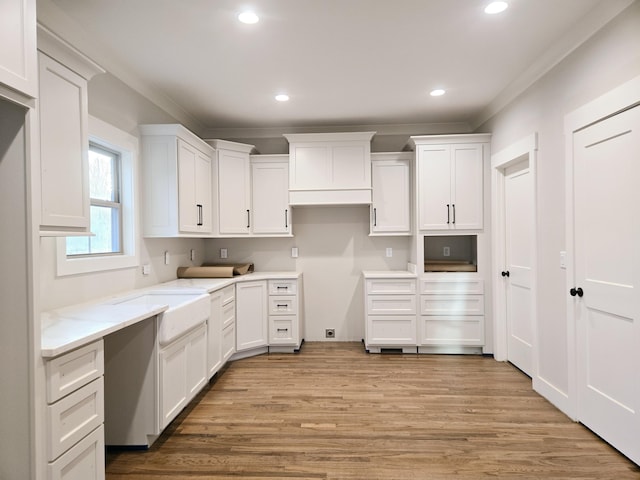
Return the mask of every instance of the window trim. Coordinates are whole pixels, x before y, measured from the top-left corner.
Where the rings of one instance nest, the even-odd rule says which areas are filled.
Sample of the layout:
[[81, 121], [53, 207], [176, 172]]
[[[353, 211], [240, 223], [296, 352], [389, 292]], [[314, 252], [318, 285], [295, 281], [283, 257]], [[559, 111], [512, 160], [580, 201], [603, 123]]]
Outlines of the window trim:
[[138, 138], [90, 115], [89, 117], [89, 140], [99, 146], [113, 151], [120, 154], [120, 172], [121, 176], [120, 195], [122, 222], [121, 240], [122, 244], [122, 253], [71, 257], [66, 256], [66, 237], [57, 238], [57, 276], [62, 276], [139, 267], [139, 242], [138, 237], [139, 225], [137, 199], [138, 160], [139, 146]]

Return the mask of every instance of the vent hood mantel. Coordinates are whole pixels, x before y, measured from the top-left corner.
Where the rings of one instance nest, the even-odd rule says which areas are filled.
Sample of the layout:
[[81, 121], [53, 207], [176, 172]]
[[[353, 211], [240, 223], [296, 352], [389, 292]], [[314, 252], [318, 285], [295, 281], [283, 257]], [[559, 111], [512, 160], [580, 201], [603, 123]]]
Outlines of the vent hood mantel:
[[372, 199], [371, 186], [371, 140], [375, 132], [349, 132], [348, 133], [284, 134], [289, 143], [289, 198], [291, 206], [310, 205], [353, 205], [371, 204]]

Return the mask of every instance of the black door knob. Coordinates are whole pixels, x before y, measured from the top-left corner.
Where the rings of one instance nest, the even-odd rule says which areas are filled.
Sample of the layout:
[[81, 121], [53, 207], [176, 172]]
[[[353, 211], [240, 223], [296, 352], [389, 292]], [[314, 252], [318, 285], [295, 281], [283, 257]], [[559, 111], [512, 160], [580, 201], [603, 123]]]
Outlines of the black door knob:
[[502, 277], [508, 277], [510, 276], [510, 272], [508, 271], [502, 271], [501, 273]]
[[582, 288], [580, 287], [576, 288], [571, 288], [570, 291], [570, 295], [574, 297], [577, 295], [578, 297], [582, 297], [584, 294], [584, 292]]

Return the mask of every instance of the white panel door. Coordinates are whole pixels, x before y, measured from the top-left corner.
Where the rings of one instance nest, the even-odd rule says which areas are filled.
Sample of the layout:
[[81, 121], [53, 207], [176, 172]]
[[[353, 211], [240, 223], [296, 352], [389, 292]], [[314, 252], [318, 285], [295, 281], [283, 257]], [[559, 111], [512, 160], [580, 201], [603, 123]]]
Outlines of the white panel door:
[[505, 251], [505, 269], [502, 275], [505, 283], [506, 297], [507, 343], [507, 359], [528, 375], [532, 377], [533, 340], [533, 301], [532, 292], [533, 270], [534, 211], [533, 200], [533, 179], [528, 159], [505, 170], [504, 179]]
[[251, 178], [252, 186], [252, 233], [257, 234], [285, 234], [291, 232], [288, 181], [288, 164], [280, 162], [272, 163], [255, 163], [251, 164], [252, 174]]
[[574, 149], [575, 279], [576, 283], [571, 292], [575, 304], [578, 399], [578, 419], [600, 436], [634, 461], [640, 463], [640, 258], [639, 252], [640, 243], [640, 163], [637, 156], [640, 151], [640, 106], [602, 121], [575, 133], [573, 139]]
[[178, 178], [179, 230], [187, 232], [198, 232], [199, 215], [197, 207], [196, 192], [194, 181], [196, 176], [196, 166], [198, 153], [196, 149], [182, 140], [178, 139]]
[[255, 281], [253, 282], [241, 282], [236, 285], [236, 352], [268, 345], [268, 315], [267, 292], [267, 285], [266, 281]]
[[209, 233], [212, 231], [212, 210], [213, 206], [212, 197], [212, 159], [208, 156], [201, 152], [197, 151], [195, 174], [196, 199], [196, 205], [198, 217], [198, 222], [199, 231]]

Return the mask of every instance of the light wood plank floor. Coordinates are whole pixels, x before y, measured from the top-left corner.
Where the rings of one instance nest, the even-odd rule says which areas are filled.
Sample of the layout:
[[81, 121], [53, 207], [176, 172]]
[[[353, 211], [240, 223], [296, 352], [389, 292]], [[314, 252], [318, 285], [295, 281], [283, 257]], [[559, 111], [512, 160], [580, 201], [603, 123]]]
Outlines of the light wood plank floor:
[[233, 362], [187, 408], [148, 451], [110, 452], [107, 457], [107, 480], [198, 479], [306, 480], [379, 479], [479, 479], [484, 478], [527, 479], [640, 479], [640, 469], [580, 424], [571, 421], [531, 389], [530, 379], [509, 364], [495, 362], [492, 358], [476, 356], [367, 355], [360, 343], [306, 343], [299, 354], [269, 354]]

